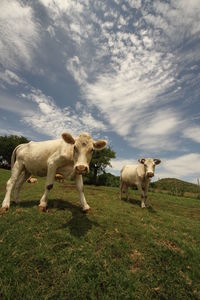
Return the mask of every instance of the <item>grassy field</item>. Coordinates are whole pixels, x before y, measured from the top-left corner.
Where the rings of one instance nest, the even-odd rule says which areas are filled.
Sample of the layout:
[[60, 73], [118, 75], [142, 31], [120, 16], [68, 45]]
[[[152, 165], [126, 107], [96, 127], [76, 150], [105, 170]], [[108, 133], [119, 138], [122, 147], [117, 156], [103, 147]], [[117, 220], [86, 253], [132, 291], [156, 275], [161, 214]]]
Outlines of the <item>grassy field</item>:
[[[47, 213], [40, 213], [37, 207], [44, 188], [44, 179], [39, 179], [38, 184], [25, 184], [22, 191], [20, 205], [11, 207], [10, 211], [4, 215], [0, 216], [0, 299], [114, 299], [200, 299], [200, 200], [178, 197], [156, 193], [149, 194], [152, 206], [148, 209], [140, 209], [139, 195], [137, 191], [131, 191], [130, 202], [119, 201], [119, 190], [115, 188], [85, 186], [85, 194], [88, 202], [92, 208], [91, 212], [86, 215], [81, 212], [78, 194], [75, 189], [73, 182], [56, 183], [49, 196], [49, 208]], [[2, 200], [5, 192], [5, 183], [9, 176], [9, 171], [0, 170], [0, 194]]]

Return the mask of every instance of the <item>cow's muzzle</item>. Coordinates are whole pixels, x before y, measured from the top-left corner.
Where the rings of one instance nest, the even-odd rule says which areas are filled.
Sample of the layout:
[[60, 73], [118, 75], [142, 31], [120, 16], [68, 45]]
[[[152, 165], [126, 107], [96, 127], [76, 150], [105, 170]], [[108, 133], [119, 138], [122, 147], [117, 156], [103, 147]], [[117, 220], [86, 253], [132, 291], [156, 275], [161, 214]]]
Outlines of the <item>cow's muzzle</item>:
[[82, 175], [80, 174], [85, 174], [89, 172], [89, 168], [87, 166], [83, 165], [77, 165], [75, 168], [76, 173]]
[[153, 172], [149, 172], [148, 171], [147, 176], [150, 178], [154, 177], [154, 173]]

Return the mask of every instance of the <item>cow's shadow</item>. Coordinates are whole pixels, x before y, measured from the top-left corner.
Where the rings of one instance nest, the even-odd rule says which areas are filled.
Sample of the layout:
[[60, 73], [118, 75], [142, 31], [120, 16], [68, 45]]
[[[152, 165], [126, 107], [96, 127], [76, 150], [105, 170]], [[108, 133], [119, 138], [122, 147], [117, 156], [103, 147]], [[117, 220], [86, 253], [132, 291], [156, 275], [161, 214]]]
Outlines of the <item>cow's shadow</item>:
[[133, 198], [130, 198], [129, 196], [129, 200], [126, 200], [125, 196], [123, 199], [122, 197], [122, 201], [125, 201], [123, 202], [129, 203], [133, 205], [141, 206], [141, 201], [137, 199]]
[[[133, 205], [137, 205], [137, 206], [141, 207], [141, 200], [133, 198], [130, 198], [129, 196], [129, 200], [126, 200], [126, 198], [122, 198], [122, 202], [123, 201], [127, 203], [129, 203]], [[149, 211], [147, 212], [153, 213], [157, 213], [155, 209], [153, 208], [151, 204], [147, 204], [149, 205], [145, 208]]]
[[[60, 228], [69, 228], [70, 232], [70, 234], [74, 236], [79, 237], [86, 235], [89, 230], [94, 226], [100, 226], [97, 222], [93, 221], [88, 218], [88, 214], [83, 213], [80, 206], [74, 204], [66, 200], [58, 199], [52, 199], [48, 200], [48, 206], [47, 213], [52, 213], [52, 209], [64, 210], [68, 210], [71, 212], [72, 216], [70, 220], [63, 224], [62, 224]], [[36, 200], [30, 200], [28, 201], [23, 201], [19, 203], [19, 206], [24, 208], [36, 206], [40, 203]]]

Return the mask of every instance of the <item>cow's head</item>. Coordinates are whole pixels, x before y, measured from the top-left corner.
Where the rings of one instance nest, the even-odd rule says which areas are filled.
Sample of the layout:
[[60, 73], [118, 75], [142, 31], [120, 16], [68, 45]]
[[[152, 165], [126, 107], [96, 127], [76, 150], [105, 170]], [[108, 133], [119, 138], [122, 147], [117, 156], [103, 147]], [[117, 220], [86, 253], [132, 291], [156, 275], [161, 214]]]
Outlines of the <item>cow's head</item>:
[[145, 173], [146, 176], [150, 178], [152, 178], [154, 175], [155, 169], [155, 165], [157, 165], [161, 163], [161, 160], [160, 159], [144, 158], [143, 158], [138, 160], [140, 163], [144, 165]]
[[63, 140], [68, 143], [72, 145], [73, 145], [73, 154], [74, 166], [74, 170], [76, 174], [85, 174], [89, 172], [89, 164], [91, 160], [93, 151], [96, 150], [100, 150], [104, 149], [107, 143], [105, 140], [100, 140], [94, 141], [91, 136], [87, 133], [82, 133], [76, 138], [74, 138], [71, 134], [67, 133], [63, 133], [62, 136]]

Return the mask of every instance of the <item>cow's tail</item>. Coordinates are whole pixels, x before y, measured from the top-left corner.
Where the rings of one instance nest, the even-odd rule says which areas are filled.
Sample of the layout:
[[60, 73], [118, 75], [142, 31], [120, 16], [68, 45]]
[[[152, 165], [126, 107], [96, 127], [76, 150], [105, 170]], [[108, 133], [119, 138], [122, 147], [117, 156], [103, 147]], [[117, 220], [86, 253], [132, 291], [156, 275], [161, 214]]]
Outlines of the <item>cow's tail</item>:
[[124, 165], [120, 172], [120, 191], [122, 188], [122, 173], [124, 169]]
[[12, 169], [16, 160], [17, 153], [16, 153], [18, 149], [22, 147], [24, 145], [22, 144], [21, 144], [17, 146], [13, 151], [11, 158], [11, 169]]

